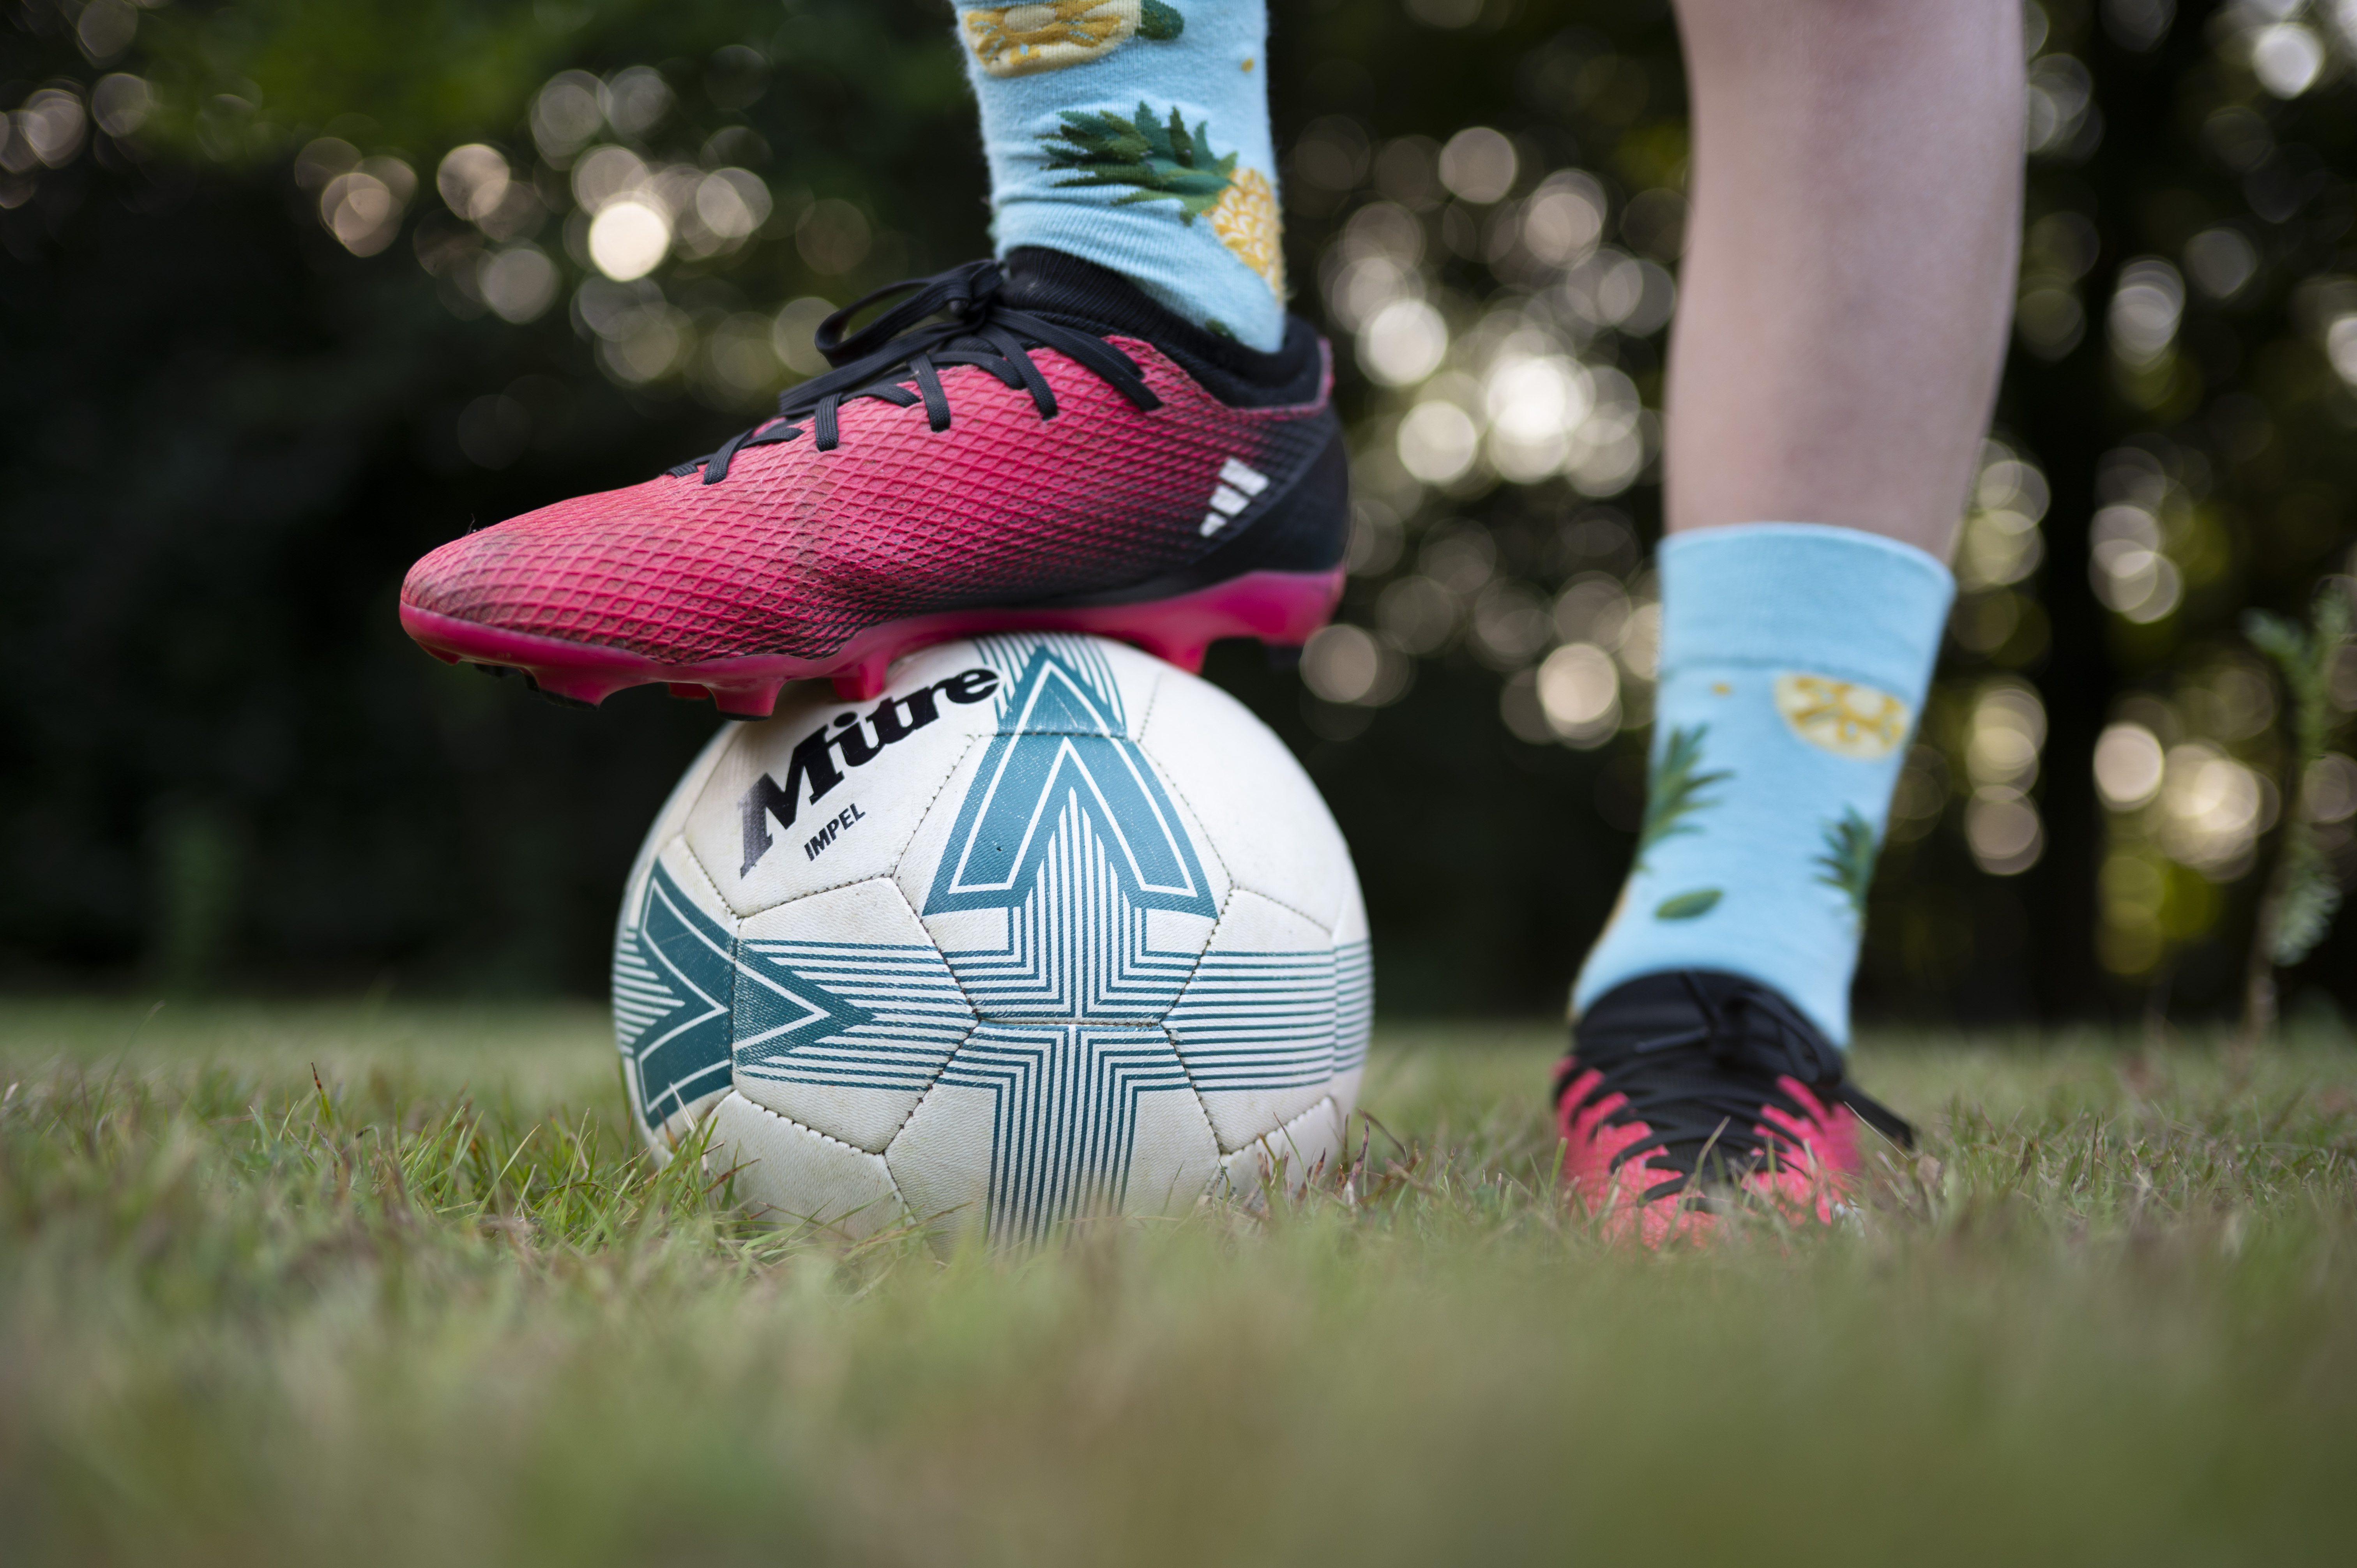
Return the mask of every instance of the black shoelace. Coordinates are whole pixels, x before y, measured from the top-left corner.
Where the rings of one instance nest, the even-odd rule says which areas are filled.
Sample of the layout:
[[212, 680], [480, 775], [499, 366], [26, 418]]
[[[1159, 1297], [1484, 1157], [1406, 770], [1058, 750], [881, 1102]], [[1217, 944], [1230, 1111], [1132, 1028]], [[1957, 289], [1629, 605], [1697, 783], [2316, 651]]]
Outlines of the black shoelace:
[[1761, 1117], [1764, 1106], [1774, 1105], [1805, 1122], [1808, 1110], [1778, 1083], [1786, 1076], [1806, 1086], [1825, 1105], [1846, 1104], [1864, 1122], [1902, 1147], [1912, 1147], [1912, 1130], [1904, 1120], [1847, 1082], [1839, 1052], [1783, 998], [1764, 987], [1739, 982], [1717, 999], [1696, 975], [1679, 974], [1700, 1021], [1682, 1029], [1591, 1046], [1583, 1039], [1564, 1065], [1565, 1081], [1591, 1068], [1602, 1076], [1582, 1097], [1582, 1104], [1619, 1092], [1626, 1102], [1604, 1119], [1610, 1125], [1641, 1120], [1651, 1133], [1613, 1155], [1612, 1169], [1659, 1149], [1684, 1174], [1656, 1183], [1642, 1194], [1645, 1203], [1679, 1193], [1698, 1171], [1711, 1183], [1731, 1185], [1772, 1161], [1796, 1161], [1803, 1155], [1798, 1141]]
[[[996, 261], [970, 263], [929, 279], [909, 279], [880, 288], [824, 318], [813, 337], [814, 345], [834, 369], [780, 394], [777, 417], [733, 437], [712, 453], [669, 469], [671, 476], [686, 478], [702, 467], [705, 485], [721, 483], [740, 450], [797, 440], [809, 424], [818, 450], [834, 450], [841, 442], [839, 411], [846, 401], [870, 396], [904, 408], [922, 401], [932, 431], [949, 430], [952, 413], [939, 374], [944, 365], [974, 365], [1010, 388], [1026, 390], [1043, 421], [1058, 413], [1055, 393], [1028, 355], [1035, 347], [1057, 349], [1104, 381], [1139, 410], [1158, 408], [1160, 400], [1146, 384], [1135, 363], [1103, 339], [1011, 306], [998, 296], [1005, 279]], [[854, 333], [845, 334], [851, 319], [870, 306], [903, 294], [909, 295]]]

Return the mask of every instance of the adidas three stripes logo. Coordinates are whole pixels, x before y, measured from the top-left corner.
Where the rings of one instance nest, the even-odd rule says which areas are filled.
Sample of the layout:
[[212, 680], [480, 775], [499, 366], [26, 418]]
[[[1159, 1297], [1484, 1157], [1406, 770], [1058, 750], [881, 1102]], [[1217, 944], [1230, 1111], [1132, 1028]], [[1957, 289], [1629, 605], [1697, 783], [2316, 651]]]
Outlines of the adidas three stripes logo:
[[1243, 512], [1252, 500], [1266, 489], [1270, 481], [1267, 477], [1231, 457], [1223, 464], [1200, 532], [1207, 538], [1218, 532], [1222, 527]]

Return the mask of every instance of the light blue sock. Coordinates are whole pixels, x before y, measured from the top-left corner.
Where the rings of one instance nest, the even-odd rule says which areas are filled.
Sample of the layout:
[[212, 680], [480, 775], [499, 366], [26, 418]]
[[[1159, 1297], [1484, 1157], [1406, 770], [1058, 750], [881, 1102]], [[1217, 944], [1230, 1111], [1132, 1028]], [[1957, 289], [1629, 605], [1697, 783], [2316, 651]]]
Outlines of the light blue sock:
[[1929, 682], [1954, 586], [1948, 570], [1923, 551], [1856, 530], [1806, 524], [1760, 523], [1685, 532], [1665, 539], [1659, 554], [1663, 616], [1649, 794], [1635, 865], [1605, 931], [1585, 962], [1573, 993], [1574, 1015], [1624, 981], [1681, 968], [1728, 972], [1775, 988], [1840, 1045], [1848, 1041], [1848, 1002], [1871, 874], [1892, 794]]
[[1120, 272], [1173, 310], [1266, 352], [1283, 342], [1285, 285], [1274, 156], [1266, 98], [1265, 0], [1057, 0], [1014, 5], [977, 5], [956, 0], [958, 34], [979, 104], [992, 185], [993, 234], [998, 255], [1023, 245], [1053, 248]]

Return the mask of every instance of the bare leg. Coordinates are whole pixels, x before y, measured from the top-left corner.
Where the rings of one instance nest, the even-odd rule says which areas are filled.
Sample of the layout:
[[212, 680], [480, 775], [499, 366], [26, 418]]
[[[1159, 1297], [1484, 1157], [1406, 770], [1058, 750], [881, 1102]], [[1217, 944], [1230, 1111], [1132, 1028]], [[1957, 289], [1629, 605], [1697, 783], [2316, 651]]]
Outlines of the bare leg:
[[1764, 521], [1837, 524], [1887, 535], [1946, 559], [1970, 481], [2005, 350], [2016, 262], [2022, 181], [2023, 74], [2018, 0], [1677, 0], [1693, 97], [1695, 205], [1670, 360], [1666, 463], [1667, 527], [1675, 531]]
[[[1609, 1228], [1654, 1242], [1716, 1224], [1678, 1195], [1695, 1179], [1761, 1187], [1763, 1161], [1846, 1182], [1857, 1168], [1853, 1111], [1895, 1136], [1906, 1130], [1846, 1088], [1839, 1052], [1880, 828], [1928, 686], [1953, 584], [1938, 562], [1951, 550], [2004, 350], [2021, 195], [2022, 94], [2018, 0], [1677, 0], [1694, 98], [1695, 205], [1671, 360], [1662, 639], [1646, 832], [1620, 900], [1574, 986], [1574, 1048], [1558, 1078], [1565, 1183]], [[1811, 1081], [1817, 1087], [1770, 1112], [1777, 1095]], [[1740, 1144], [1747, 1125], [1778, 1146]]]

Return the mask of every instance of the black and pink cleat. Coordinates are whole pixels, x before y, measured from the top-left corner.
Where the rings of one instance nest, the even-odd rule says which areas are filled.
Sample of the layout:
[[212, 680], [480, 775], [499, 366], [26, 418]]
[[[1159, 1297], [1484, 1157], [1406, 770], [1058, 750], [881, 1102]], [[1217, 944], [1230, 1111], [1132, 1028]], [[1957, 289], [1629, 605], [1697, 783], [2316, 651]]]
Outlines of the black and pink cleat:
[[1732, 974], [1675, 971], [1635, 979], [1598, 998], [1576, 1022], [1572, 1050], [1558, 1068], [1555, 1093], [1566, 1189], [1609, 1237], [1654, 1246], [1708, 1239], [1728, 1210], [1749, 1206], [1792, 1224], [1833, 1223], [1853, 1200], [1861, 1172], [1860, 1124], [1904, 1149], [1913, 1143], [1908, 1123], [1848, 1083], [1840, 1050], [1773, 990]]
[[[1261, 354], [1181, 319], [1109, 271], [1049, 251], [1021, 252], [886, 290], [828, 319], [817, 339], [836, 370], [784, 393], [778, 416], [648, 483], [557, 503], [455, 540], [417, 562], [404, 585], [400, 614], [410, 635], [442, 660], [522, 669], [544, 693], [592, 704], [622, 687], [656, 682], [740, 717], [767, 716], [784, 681], [830, 676], [846, 698], [873, 696], [899, 655], [961, 634], [1019, 628], [1096, 633], [1129, 641], [1191, 671], [1212, 639], [1239, 637], [1297, 648], [1328, 619], [1340, 593], [1348, 521], [1346, 464], [1326, 344], [1298, 318], [1277, 353]], [[899, 294], [907, 296], [846, 337], [853, 313]]]

